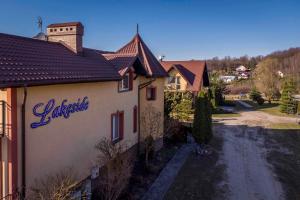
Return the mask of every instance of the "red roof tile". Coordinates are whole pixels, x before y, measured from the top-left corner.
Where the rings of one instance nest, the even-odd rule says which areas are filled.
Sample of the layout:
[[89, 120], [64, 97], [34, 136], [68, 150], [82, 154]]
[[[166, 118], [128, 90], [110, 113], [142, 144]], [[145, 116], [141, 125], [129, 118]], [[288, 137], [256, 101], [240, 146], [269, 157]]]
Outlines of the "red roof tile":
[[145, 66], [146, 70], [150, 76], [157, 77], [164, 77], [168, 75], [162, 66], [147, 46], [142, 39], [139, 34], [136, 34], [132, 40], [127, 44], [116, 52], [116, 54], [123, 55], [137, 55], [144, 66]]
[[162, 61], [160, 62], [164, 68], [168, 73], [171, 69], [175, 69], [178, 70], [181, 75], [187, 80], [188, 84], [188, 88], [186, 88], [190, 91], [195, 92], [200, 91], [202, 82], [203, 80], [205, 86], [209, 86], [208, 76], [207, 71], [206, 62], [204, 61], [200, 61], [193, 60], [189, 61]]
[[0, 87], [16, 87], [26, 85], [44, 85], [65, 83], [88, 82], [118, 80], [121, 78], [114, 66], [111, 65], [102, 55], [102, 51], [84, 48], [83, 56], [77, 55], [61, 44], [59, 43], [43, 41], [22, 37], [4, 34], [0, 33]]

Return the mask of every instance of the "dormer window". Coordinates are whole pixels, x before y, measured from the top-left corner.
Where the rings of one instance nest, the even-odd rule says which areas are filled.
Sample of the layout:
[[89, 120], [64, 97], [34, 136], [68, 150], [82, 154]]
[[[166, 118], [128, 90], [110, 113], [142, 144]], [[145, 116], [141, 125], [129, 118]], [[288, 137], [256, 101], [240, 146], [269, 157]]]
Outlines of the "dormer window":
[[168, 83], [169, 87], [171, 87], [173, 89], [179, 90], [180, 88], [180, 76], [172, 76], [168, 78]]
[[132, 78], [132, 74], [133, 73], [130, 72], [126, 73], [123, 77], [121, 81], [119, 81], [119, 88], [118, 86], [119, 92], [129, 91], [132, 90], [132, 85], [133, 81]]

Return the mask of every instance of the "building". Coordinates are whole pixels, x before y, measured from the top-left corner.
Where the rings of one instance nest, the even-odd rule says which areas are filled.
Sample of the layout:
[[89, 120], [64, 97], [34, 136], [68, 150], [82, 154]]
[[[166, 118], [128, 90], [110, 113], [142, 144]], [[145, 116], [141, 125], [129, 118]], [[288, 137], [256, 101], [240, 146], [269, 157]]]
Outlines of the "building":
[[208, 87], [209, 85], [209, 80], [206, 62], [202, 61], [190, 60], [192, 61], [162, 61], [160, 62], [169, 75], [170, 76], [166, 78], [165, 83], [165, 90], [170, 91], [187, 91], [191, 92], [195, 94], [199, 92], [203, 87]]
[[230, 83], [234, 81], [235, 79], [236, 81], [236, 76], [225, 75], [223, 76], [219, 76], [219, 80], [221, 80], [225, 83]]
[[240, 66], [236, 68], [236, 72], [235, 73], [237, 77], [239, 80], [242, 79], [247, 79], [249, 78], [251, 74], [250, 73], [250, 69], [249, 69], [242, 65], [240, 65]]
[[[0, 146], [0, 198], [20, 191], [24, 194], [26, 188], [30, 187], [35, 180], [42, 178], [46, 175], [55, 173], [64, 168], [72, 167], [82, 180], [88, 176], [95, 163], [97, 156], [95, 145], [103, 137], [110, 138], [113, 143], [125, 143], [129, 149], [143, 140], [143, 133], [139, 118], [150, 104], [158, 112], [164, 113], [163, 95], [163, 89], [165, 78], [167, 74], [159, 62], [151, 52], [138, 33], [134, 37], [130, 42], [116, 52], [109, 52], [93, 49], [85, 48], [83, 44], [84, 26], [79, 22], [68, 23], [52, 24], [47, 27], [47, 36], [40, 40], [5, 34], [0, 33], [0, 108], [1, 131]], [[160, 124], [162, 134], [163, 128], [163, 114]]]

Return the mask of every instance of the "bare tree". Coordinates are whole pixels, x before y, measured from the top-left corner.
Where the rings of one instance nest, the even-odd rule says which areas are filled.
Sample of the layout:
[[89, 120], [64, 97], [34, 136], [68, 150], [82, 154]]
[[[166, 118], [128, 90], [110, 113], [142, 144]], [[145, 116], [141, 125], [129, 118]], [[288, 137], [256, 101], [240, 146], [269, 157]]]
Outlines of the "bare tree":
[[278, 61], [277, 59], [267, 58], [259, 64], [254, 73], [255, 81], [255, 85], [260, 92], [264, 93], [267, 98], [268, 98], [269, 102], [271, 102], [271, 99], [278, 99], [280, 96], [279, 88], [280, 86], [280, 78], [278, 74], [277, 75], [278, 67]]
[[162, 122], [162, 113], [158, 111], [150, 104], [148, 104], [141, 116], [141, 128], [144, 140], [145, 160], [145, 164], [146, 168], [149, 168], [149, 155], [154, 149], [154, 145], [155, 139], [156, 139], [160, 136], [162, 136], [161, 124]]
[[46, 178], [42, 179], [35, 180], [35, 182], [33, 186], [29, 189], [27, 198], [25, 199], [36, 200], [53, 200], [51, 199], [60, 200], [66, 200], [71, 199], [71, 197], [73, 190], [78, 183], [77, 179], [75, 175], [75, 174], [71, 168], [67, 168], [67, 169], [60, 171], [56, 174], [48, 175]]
[[97, 197], [106, 200], [116, 200], [128, 184], [132, 171], [132, 160], [128, 154], [123, 153], [126, 147], [120, 144], [121, 143], [114, 144], [109, 140], [103, 137], [96, 146], [96, 148], [99, 152], [98, 161], [99, 165], [103, 166], [101, 169], [100, 175], [98, 179], [97, 192]]

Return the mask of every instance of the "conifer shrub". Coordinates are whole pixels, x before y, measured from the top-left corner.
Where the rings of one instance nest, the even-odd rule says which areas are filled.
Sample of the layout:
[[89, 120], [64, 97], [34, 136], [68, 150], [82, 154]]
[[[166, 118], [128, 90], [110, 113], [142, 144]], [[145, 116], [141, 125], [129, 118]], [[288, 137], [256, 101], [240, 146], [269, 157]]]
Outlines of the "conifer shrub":
[[203, 91], [201, 91], [196, 99], [195, 105], [195, 109], [193, 127], [192, 132], [196, 142], [201, 144], [206, 143], [208, 143], [212, 137], [212, 119], [211, 104], [207, 94]]
[[292, 96], [296, 93], [296, 88], [295, 84], [293, 80], [288, 80], [284, 82], [283, 89], [281, 97], [280, 107], [280, 111], [283, 113], [291, 114], [295, 114], [297, 111], [297, 103], [293, 98]]

